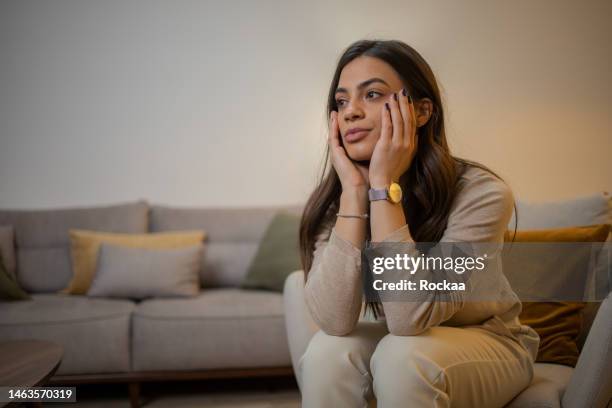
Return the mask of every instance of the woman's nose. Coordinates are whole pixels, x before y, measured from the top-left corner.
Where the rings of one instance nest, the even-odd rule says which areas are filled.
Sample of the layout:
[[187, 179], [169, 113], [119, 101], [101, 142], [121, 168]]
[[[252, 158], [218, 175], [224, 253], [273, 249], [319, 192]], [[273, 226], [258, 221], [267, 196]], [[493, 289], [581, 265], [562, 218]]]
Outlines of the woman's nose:
[[363, 109], [358, 104], [351, 102], [351, 103], [347, 105], [344, 112], [345, 120], [353, 120], [357, 118], [359, 118], [363, 116]]

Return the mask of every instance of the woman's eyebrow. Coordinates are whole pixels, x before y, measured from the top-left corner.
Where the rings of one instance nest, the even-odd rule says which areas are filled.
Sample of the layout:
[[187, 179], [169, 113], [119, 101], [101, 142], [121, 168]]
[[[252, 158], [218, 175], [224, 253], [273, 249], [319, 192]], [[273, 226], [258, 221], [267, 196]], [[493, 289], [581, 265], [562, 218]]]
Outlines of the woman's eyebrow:
[[[362, 82], [357, 87], [358, 91], [364, 88], [373, 83], [379, 82], [387, 86], [389, 86], [383, 79], [375, 77]], [[341, 87], [336, 89], [335, 94], [340, 93], [345, 92], [343, 93], [348, 93], [347, 89]]]

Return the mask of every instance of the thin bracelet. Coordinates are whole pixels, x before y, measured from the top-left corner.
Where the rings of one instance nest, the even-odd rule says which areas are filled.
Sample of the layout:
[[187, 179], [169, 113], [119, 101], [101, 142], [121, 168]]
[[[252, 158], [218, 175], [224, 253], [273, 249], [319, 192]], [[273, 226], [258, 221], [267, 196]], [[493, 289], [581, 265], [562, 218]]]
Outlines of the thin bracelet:
[[338, 213], [336, 214], [338, 217], [353, 218], [358, 218], [365, 219], [369, 218], [369, 215], [366, 213], [362, 215], [354, 215], [342, 214]]

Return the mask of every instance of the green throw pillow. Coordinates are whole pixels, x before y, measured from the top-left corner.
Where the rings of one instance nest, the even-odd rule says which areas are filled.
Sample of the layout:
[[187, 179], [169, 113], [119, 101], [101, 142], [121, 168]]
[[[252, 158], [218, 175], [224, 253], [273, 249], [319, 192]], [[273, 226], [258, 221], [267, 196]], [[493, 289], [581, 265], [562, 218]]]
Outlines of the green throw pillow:
[[21, 288], [15, 278], [10, 275], [7, 270], [4, 264], [1, 253], [0, 255], [0, 299], [7, 300], [25, 300], [30, 299], [30, 295]]
[[244, 288], [263, 289], [282, 292], [285, 279], [291, 272], [301, 269], [299, 250], [299, 232], [300, 216], [284, 212], [279, 212], [274, 216], [261, 241], [257, 252], [241, 285]]

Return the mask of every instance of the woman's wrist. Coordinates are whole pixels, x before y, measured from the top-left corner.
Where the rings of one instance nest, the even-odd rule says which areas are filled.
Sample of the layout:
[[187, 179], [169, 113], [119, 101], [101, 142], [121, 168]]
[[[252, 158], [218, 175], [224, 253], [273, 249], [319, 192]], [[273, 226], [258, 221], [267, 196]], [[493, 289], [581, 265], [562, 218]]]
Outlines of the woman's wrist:
[[376, 189], [380, 189], [388, 187], [392, 182], [393, 181], [389, 178], [382, 178], [378, 179], [375, 179], [371, 181], [371, 187]]
[[340, 213], [347, 214], [362, 214], [367, 213], [369, 204], [367, 188], [358, 188], [344, 189], [341, 194], [340, 199], [340, 205], [339, 207]]

